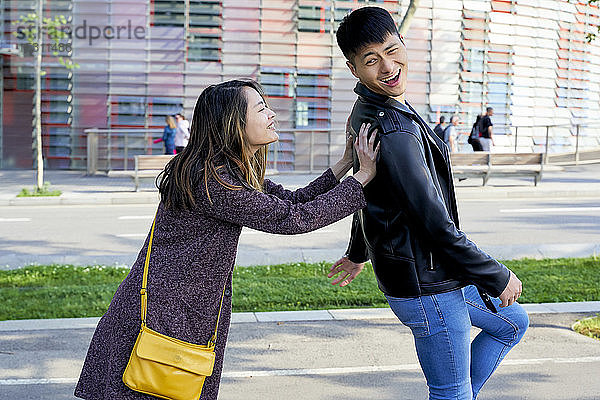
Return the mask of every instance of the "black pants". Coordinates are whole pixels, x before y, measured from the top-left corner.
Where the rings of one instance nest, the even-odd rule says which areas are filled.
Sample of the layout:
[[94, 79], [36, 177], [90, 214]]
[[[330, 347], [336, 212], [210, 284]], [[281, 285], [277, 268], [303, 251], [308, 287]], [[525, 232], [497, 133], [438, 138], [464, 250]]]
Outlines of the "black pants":
[[479, 140], [480, 139], [471, 139], [471, 145], [473, 149], [473, 151], [483, 151], [483, 149], [481, 144]]

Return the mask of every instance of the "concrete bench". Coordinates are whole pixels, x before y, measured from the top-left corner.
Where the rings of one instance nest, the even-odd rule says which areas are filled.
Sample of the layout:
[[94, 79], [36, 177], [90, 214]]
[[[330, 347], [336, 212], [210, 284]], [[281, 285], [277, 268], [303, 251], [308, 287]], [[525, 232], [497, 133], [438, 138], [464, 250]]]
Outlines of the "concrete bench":
[[451, 160], [454, 178], [481, 177], [485, 186], [491, 176], [520, 176], [533, 177], [536, 186], [541, 179], [544, 171], [559, 171], [563, 168], [552, 165], [548, 165], [544, 163], [544, 155], [541, 153], [498, 153], [477, 152], [473, 153], [451, 153]]
[[135, 186], [135, 192], [139, 191], [139, 184], [141, 179], [147, 179], [151, 178], [155, 179], [162, 171], [166, 165], [174, 156], [172, 155], [137, 155], [134, 157], [135, 163], [135, 170], [119, 170], [109, 171], [108, 176], [111, 177], [129, 177], [133, 179]]

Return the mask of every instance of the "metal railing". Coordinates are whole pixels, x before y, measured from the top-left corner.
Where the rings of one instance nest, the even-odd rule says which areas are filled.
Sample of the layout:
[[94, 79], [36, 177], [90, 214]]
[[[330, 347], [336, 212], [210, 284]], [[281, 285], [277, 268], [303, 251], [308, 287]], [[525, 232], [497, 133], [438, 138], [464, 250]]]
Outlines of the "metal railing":
[[[579, 163], [581, 154], [585, 152], [589, 157], [589, 150], [600, 150], [600, 124], [593, 124], [589, 120], [584, 124], [525, 125], [499, 126], [493, 128], [506, 132], [502, 134], [494, 134], [496, 148], [500, 147], [515, 152], [527, 152], [544, 153], [544, 162]], [[471, 149], [466, 143], [470, 132], [461, 132], [462, 147]], [[504, 143], [498, 147], [499, 139]], [[587, 143], [582, 146], [582, 139]], [[522, 134], [524, 130], [528, 134]], [[527, 140], [527, 144], [522, 143]]]
[[[580, 135], [582, 124], [560, 124], [558, 125], [547, 125], [540, 128], [546, 129], [545, 130], [544, 159], [544, 163], [548, 161], [550, 133], [551, 128], [558, 128], [567, 129], [571, 132], [571, 136], [575, 137], [575, 141], [574, 160], [577, 164], [579, 160], [579, 149]], [[541, 127], [532, 125], [530, 126], [512, 126], [515, 130], [514, 137], [514, 151], [517, 152], [518, 146], [518, 135], [519, 129], [538, 129]], [[573, 129], [576, 133], [573, 135]], [[588, 127], [587, 123], [584, 127]]]
[[162, 136], [163, 130], [158, 128], [152, 129], [103, 129], [91, 128], [84, 131], [87, 136], [87, 173], [91, 175], [99, 171], [108, 171], [116, 169], [121, 169], [126, 170], [133, 167], [133, 157], [136, 155], [151, 154], [162, 154], [162, 143], [154, 144], [153, 140]]
[[[327, 128], [316, 128], [312, 129], [278, 129], [280, 139], [269, 147], [268, 166], [270, 172], [293, 173], [312, 173], [321, 171], [332, 164], [332, 157], [342, 156], [345, 143], [343, 130]], [[123, 170], [132, 169], [134, 165], [133, 159], [135, 155], [152, 154], [163, 154], [163, 143], [154, 144], [153, 140], [162, 136], [162, 129], [158, 128], [150, 129], [105, 129], [91, 128], [84, 131], [87, 136], [87, 174], [92, 175], [99, 171]], [[339, 135], [340, 140], [334, 140], [334, 135]]]
[[[269, 147], [268, 167], [271, 172], [288, 173], [312, 173], [319, 172], [330, 166], [342, 155], [345, 144], [344, 130], [332, 128], [316, 128], [312, 129], [279, 129], [280, 140]], [[507, 127], [505, 135], [495, 135], [497, 139], [502, 136], [505, 142], [514, 142], [511, 146], [514, 152], [523, 151], [523, 147], [529, 147], [529, 152], [544, 152], [544, 161], [580, 163], [582, 148], [600, 149], [600, 124], [593, 127], [587, 124], [576, 124], [574, 125], [518, 126]], [[84, 130], [87, 135], [87, 174], [93, 174], [99, 171], [108, 171], [118, 169], [128, 170], [134, 166], [133, 159], [134, 155], [151, 154], [163, 154], [163, 143], [154, 144], [153, 139], [162, 137], [162, 129], [93, 129]], [[574, 149], [563, 152], [551, 152], [552, 142], [556, 137], [564, 141], [571, 141], [570, 136], [575, 138]], [[462, 149], [469, 152], [470, 146], [465, 143], [469, 133], [461, 132], [459, 141]], [[596, 146], [581, 145], [581, 136], [595, 141]], [[530, 138], [531, 146], [519, 146], [519, 137]], [[554, 135], [553, 129], [569, 129], [570, 135]], [[529, 135], [521, 134], [526, 129], [530, 129]], [[536, 143], [536, 139], [543, 139], [543, 144]], [[564, 144], [559, 147], [573, 147]], [[531, 134], [532, 129], [536, 131], [535, 135]], [[536, 134], [541, 131], [543, 135]]]

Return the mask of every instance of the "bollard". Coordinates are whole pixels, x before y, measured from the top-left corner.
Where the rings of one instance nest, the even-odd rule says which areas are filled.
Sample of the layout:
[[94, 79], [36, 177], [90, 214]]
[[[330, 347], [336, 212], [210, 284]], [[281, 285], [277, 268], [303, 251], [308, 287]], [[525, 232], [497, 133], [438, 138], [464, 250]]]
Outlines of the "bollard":
[[96, 174], [97, 170], [98, 154], [98, 143], [97, 130], [93, 129], [83, 131], [87, 134], [87, 154], [86, 167], [87, 175], [92, 175]]

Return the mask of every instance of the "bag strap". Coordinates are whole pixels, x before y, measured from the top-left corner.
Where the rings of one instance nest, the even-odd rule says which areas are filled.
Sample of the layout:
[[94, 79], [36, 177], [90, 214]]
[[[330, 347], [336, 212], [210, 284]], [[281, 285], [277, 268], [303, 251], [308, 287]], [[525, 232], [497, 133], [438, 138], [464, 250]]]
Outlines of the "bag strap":
[[[140, 289], [141, 297], [141, 323], [142, 327], [146, 326], [147, 302], [147, 286], [149, 263], [151, 251], [156, 220], [156, 216], [158, 213], [157, 209], [157, 213], [154, 218], [151, 230], [147, 251], [145, 259], [141, 291]], [[218, 328], [224, 297], [225, 290], [227, 285], [228, 279], [226, 279], [223, 289], [217, 319], [216, 325], [214, 333], [210, 339], [208, 343], [209, 347], [214, 346], [216, 342]]]

